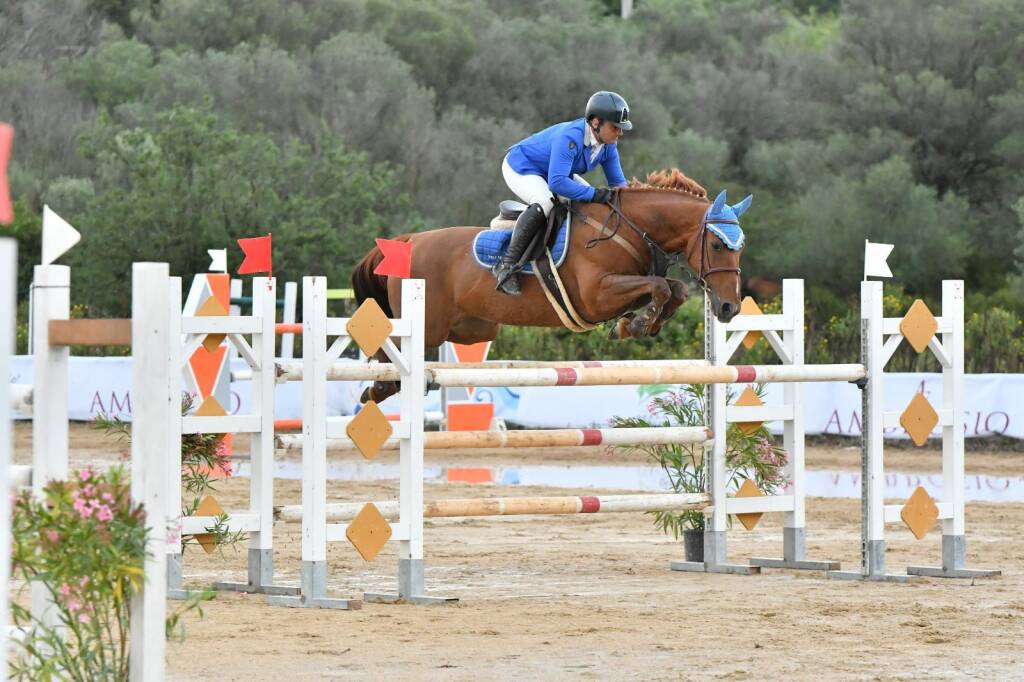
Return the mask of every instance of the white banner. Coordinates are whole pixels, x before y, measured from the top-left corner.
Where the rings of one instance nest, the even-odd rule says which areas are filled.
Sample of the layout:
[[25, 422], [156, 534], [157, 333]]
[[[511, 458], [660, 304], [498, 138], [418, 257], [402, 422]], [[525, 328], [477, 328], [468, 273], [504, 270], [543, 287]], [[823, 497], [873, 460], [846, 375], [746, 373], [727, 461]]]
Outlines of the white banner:
[[[482, 388], [474, 391], [473, 400], [496, 403], [495, 414], [510, 423], [533, 428], [573, 428], [605, 425], [614, 417], [648, 416], [652, 387], [621, 386], [565, 387]], [[101, 413], [127, 420], [131, 419], [130, 358], [71, 357], [70, 366], [69, 415], [73, 420], [89, 420]], [[966, 436], [973, 437], [997, 434], [1024, 439], [1024, 374], [980, 374], [966, 376]], [[851, 383], [805, 383], [806, 428], [808, 434], [860, 435], [861, 392]], [[923, 392], [936, 408], [942, 404], [942, 382], [940, 374], [887, 374], [884, 410], [902, 411], [916, 392]], [[329, 382], [328, 387], [328, 415], [353, 414], [362, 386], [354, 382]], [[298, 418], [302, 416], [302, 382], [292, 382], [276, 386], [275, 396], [276, 418]], [[251, 410], [249, 382], [232, 383], [231, 414], [248, 414]], [[32, 356], [12, 357], [11, 383], [32, 383]], [[766, 404], [781, 404], [782, 384], [768, 385]], [[439, 410], [439, 395], [435, 390], [427, 400], [426, 410]], [[382, 403], [384, 413], [398, 413], [397, 397]], [[887, 437], [906, 438], [902, 428], [888, 429]], [[233, 366], [236, 370], [247, 369], [243, 360], [235, 360]]]

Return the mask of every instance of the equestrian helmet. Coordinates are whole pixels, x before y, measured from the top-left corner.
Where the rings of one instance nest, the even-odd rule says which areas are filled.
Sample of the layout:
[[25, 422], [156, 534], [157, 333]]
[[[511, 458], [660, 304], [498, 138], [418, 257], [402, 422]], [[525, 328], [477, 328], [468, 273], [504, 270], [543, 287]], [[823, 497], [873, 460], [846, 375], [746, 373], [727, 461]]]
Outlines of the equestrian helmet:
[[624, 98], [615, 92], [607, 91], [599, 91], [592, 95], [588, 101], [585, 114], [585, 120], [589, 122], [591, 118], [596, 116], [602, 121], [609, 121], [615, 126], [625, 131], [631, 130], [633, 126], [629, 118], [629, 108]]

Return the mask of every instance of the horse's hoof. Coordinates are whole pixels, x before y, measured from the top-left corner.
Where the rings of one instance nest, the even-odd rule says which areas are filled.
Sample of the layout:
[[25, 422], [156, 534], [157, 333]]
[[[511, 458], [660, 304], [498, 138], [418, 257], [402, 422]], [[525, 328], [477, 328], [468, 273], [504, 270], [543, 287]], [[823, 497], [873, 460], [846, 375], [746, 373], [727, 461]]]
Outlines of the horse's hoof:
[[623, 340], [631, 337], [629, 330], [630, 319], [624, 317], [619, 319], [613, 327], [609, 331], [608, 336], [609, 340]]
[[372, 387], [367, 387], [363, 392], [360, 397], [360, 403], [365, 404], [374, 399], [373, 396], [373, 391]]
[[641, 338], [646, 336], [651, 326], [651, 324], [642, 318], [638, 317], [632, 320], [629, 324], [629, 335], [635, 338]]

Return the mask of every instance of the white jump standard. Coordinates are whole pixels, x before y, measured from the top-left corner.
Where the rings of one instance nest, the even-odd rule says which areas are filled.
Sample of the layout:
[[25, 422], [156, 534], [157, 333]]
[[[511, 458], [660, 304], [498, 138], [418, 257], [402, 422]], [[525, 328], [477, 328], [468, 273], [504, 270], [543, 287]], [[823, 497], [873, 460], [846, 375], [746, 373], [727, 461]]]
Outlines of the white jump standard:
[[[999, 570], [967, 568], [964, 509], [964, 290], [963, 281], [942, 281], [942, 315], [936, 319], [921, 301], [917, 301], [903, 318], [885, 318], [883, 310], [883, 284], [871, 280], [861, 284], [862, 359], [866, 370], [866, 384], [863, 391], [862, 528], [862, 563], [860, 572], [832, 571], [827, 574], [831, 578], [906, 582], [910, 576], [961, 578], [1000, 576]], [[932, 429], [941, 425], [943, 494], [941, 502], [935, 503], [920, 487], [905, 505], [885, 505], [884, 500], [885, 483], [883, 432], [885, 428], [904, 426], [918, 445], [923, 445]], [[927, 347], [941, 365], [943, 378], [942, 408], [935, 411], [919, 393], [904, 413], [883, 411], [885, 366], [905, 339], [920, 353]], [[943, 522], [941, 567], [909, 566], [906, 574], [886, 573], [884, 524], [904, 521], [921, 538], [935, 520]], [[908, 514], [926, 517], [919, 529], [908, 519]]]

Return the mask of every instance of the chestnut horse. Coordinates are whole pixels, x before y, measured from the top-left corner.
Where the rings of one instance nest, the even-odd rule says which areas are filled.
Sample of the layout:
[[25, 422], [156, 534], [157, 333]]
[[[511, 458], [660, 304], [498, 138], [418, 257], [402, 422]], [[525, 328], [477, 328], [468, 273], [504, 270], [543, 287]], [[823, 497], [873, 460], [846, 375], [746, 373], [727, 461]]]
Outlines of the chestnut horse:
[[[749, 206], [749, 199], [732, 208], [724, 204], [724, 191], [712, 205], [702, 187], [675, 169], [649, 174], [647, 184], [633, 180], [628, 187], [617, 190], [614, 204], [575, 204], [568, 254], [558, 271], [572, 304], [584, 320], [597, 324], [621, 317], [610, 333], [619, 338], [654, 336], [688, 296], [686, 283], [654, 273], [655, 255], [684, 258], [711, 300], [713, 312], [720, 321], [730, 321], [740, 308], [740, 258], [743, 240], [736, 217]], [[513, 297], [496, 291], [493, 274], [477, 262], [471, 252], [474, 239], [484, 227], [453, 227], [400, 236], [396, 239], [412, 242], [412, 277], [425, 279], [425, 343], [431, 349], [447, 341], [465, 344], [494, 340], [502, 324], [547, 327], [564, 326], [533, 275], [522, 274], [522, 294]], [[356, 267], [351, 278], [357, 302], [373, 297], [389, 317], [400, 317], [401, 279], [372, 274], [383, 256], [375, 246]], [[397, 382], [376, 382], [362, 397], [380, 401], [398, 391]], [[721, 237], [722, 222], [741, 235], [739, 243], [727, 244]], [[607, 237], [613, 230], [630, 244]], [[598, 230], [602, 224], [608, 228], [603, 235]], [[382, 351], [377, 358], [388, 361]]]

